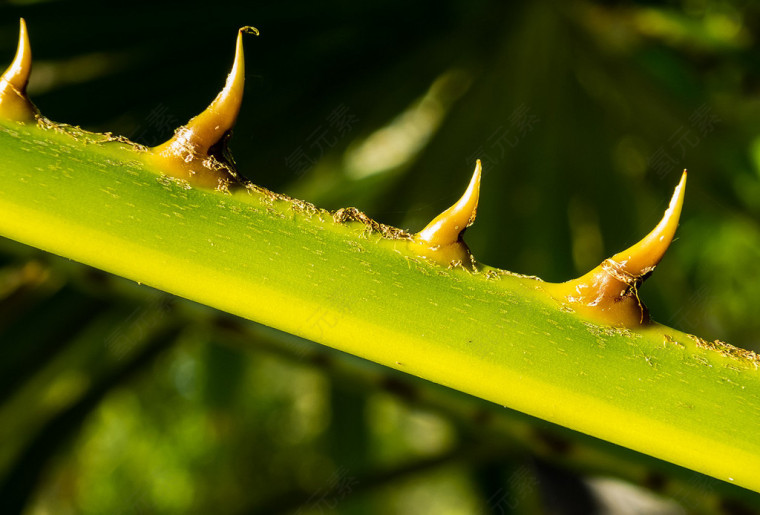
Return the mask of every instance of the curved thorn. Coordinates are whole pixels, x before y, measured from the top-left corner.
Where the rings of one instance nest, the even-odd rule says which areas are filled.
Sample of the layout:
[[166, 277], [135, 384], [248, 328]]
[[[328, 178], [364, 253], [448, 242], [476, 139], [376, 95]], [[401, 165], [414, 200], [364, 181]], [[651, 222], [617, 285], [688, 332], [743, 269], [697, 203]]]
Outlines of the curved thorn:
[[13, 61], [3, 74], [0, 80], [11, 85], [20, 93], [24, 93], [27, 86], [31, 70], [32, 60], [31, 49], [25, 20], [21, 17], [20, 21], [19, 38], [16, 54]]
[[234, 125], [242, 103], [244, 89], [245, 69], [243, 43], [242, 37], [244, 30], [240, 29], [237, 36], [234, 62], [223, 89], [206, 109], [187, 123], [186, 127], [191, 132], [194, 146], [199, 150], [205, 153], [209, 148], [220, 140]]
[[579, 278], [561, 284], [547, 284], [546, 288], [550, 294], [590, 317], [614, 325], [621, 325], [630, 327], [645, 323], [649, 320], [647, 310], [638, 297], [638, 287], [653, 271], [664, 255], [674, 237], [679, 221], [684, 198], [687, 173], [684, 169], [681, 179], [661, 220], [653, 230], [639, 242], [607, 259], [598, 266]]
[[444, 246], [460, 241], [461, 233], [475, 221], [478, 203], [482, 169], [480, 160], [477, 160], [474, 173], [466, 191], [456, 203], [433, 219], [425, 228], [416, 235], [417, 240], [433, 245]]
[[206, 109], [192, 119], [168, 141], [156, 148], [180, 147], [184, 151], [188, 145], [197, 153], [204, 154], [223, 137], [226, 132], [231, 129], [236, 120], [242, 101], [245, 71], [242, 37], [245, 28], [241, 28], [238, 32], [234, 62], [223, 89]]
[[621, 270], [627, 274], [635, 277], [639, 277], [651, 272], [663, 257], [674, 237], [679, 221], [683, 203], [688, 171], [684, 170], [679, 183], [675, 189], [670, 201], [669, 206], [658, 225], [646, 236], [642, 240], [625, 250], [614, 255], [611, 260], [619, 265]]
[[[243, 33], [260, 34], [254, 27], [241, 27], [238, 32], [236, 43], [236, 50], [232, 68], [227, 78], [224, 88], [204, 111], [194, 117], [184, 126], [178, 129], [173, 137], [164, 143], [153, 148], [153, 153], [162, 159], [170, 174], [188, 179], [202, 186], [218, 186], [225, 182], [237, 182], [231, 163], [225, 158], [226, 146], [225, 141], [236, 121], [242, 102], [244, 89], [245, 71], [243, 41]], [[212, 158], [217, 162], [212, 164], [208, 162]]]
[[16, 53], [13, 61], [0, 78], [0, 116], [17, 121], [27, 121], [33, 119], [38, 112], [26, 95], [26, 90], [32, 66], [32, 54], [25, 20], [20, 17], [19, 39]]

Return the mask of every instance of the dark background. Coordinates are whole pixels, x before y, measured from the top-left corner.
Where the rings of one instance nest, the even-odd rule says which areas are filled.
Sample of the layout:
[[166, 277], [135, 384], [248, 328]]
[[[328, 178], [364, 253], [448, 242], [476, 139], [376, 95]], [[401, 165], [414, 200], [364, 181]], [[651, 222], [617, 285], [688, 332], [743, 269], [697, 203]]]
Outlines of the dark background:
[[[423, 1], [411, 2], [153, 2], [17, 1], [0, 5], [0, 64], [13, 59], [20, 15], [27, 20], [35, 62], [29, 95], [49, 119], [128, 136], [144, 145], [157, 145], [214, 99], [230, 68], [238, 26], [255, 25], [262, 35], [246, 38], [246, 96], [230, 147], [241, 172], [254, 183], [333, 209], [353, 205], [380, 221], [416, 231], [460, 196], [479, 157], [485, 172], [477, 221], [465, 237], [479, 262], [553, 281], [569, 280], [641, 238], [657, 223], [684, 168], [690, 171], [681, 226], [669, 253], [640, 293], [655, 320], [701, 336], [760, 349], [760, 222], [760, 8], [748, 1], [595, 2], [591, 1]], [[10, 508], [56, 513], [296, 512], [383, 513], [588, 512], [604, 491], [619, 501], [627, 497], [598, 478], [612, 476], [692, 510], [738, 510], [742, 493], [700, 476], [657, 463], [305, 342], [3, 240], [0, 244], [0, 443], [0, 497]]]

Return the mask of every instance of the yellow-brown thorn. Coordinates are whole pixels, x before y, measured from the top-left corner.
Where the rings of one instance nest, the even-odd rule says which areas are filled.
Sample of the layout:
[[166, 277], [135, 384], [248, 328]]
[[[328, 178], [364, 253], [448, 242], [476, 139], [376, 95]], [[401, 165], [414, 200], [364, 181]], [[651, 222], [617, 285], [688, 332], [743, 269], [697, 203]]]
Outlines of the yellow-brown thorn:
[[474, 223], [478, 206], [482, 169], [480, 160], [477, 160], [475, 170], [466, 191], [456, 203], [433, 219], [423, 230], [413, 236], [412, 249], [423, 258], [430, 259], [446, 266], [460, 264], [470, 269], [474, 267], [475, 263], [469, 249], [462, 239], [462, 235], [466, 228]]
[[225, 189], [229, 186], [240, 183], [232, 160], [227, 151], [227, 143], [241, 106], [243, 97], [245, 73], [243, 42], [243, 33], [259, 34], [258, 30], [252, 27], [244, 27], [238, 30], [234, 62], [223, 89], [206, 109], [177, 130], [172, 138], [166, 142], [150, 149], [150, 155], [168, 175], [184, 179], [195, 186]]
[[25, 20], [21, 18], [20, 23], [18, 47], [13, 61], [0, 78], [0, 118], [23, 122], [35, 120], [39, 112], [29, 99], [26, 93], [26, 89], [31, 71], [32, 63], [31, 49]]
[[685, 169], [679, 183], [675, 189], [668, 208], [658, 225], [642, 240], [625, 250], [605, 260], [598, 266], [579, 278], [560, 284], [547, 283], [544, 287], [553, 297], [588, 318], [601, 323], [618, 326], [633, 327], [649, 323], [649, 317], [647, 309], [641, 302], [638, 295], [638, 287], [650, 275], [662, 258], [673, 239], [678, 225], [683, 204], [687, 174]]

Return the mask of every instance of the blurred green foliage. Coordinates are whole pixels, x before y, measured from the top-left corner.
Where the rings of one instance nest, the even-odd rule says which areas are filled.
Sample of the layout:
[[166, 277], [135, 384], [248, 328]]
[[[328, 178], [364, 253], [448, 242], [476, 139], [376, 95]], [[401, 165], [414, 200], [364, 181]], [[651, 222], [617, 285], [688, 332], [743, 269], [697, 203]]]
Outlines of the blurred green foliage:
[[[484, 177], [478, 219], [465, 238], [480, 262], [558, 282], [576, 276], [643, 236], [658, 221], [683, 167], [691, 172], [678, 240], [641, 293], [656, 320], [705, 337], [759, 350], [760, 238], [760, 6], [751, 1], [541, 1], [513, 3], [490, 0], [350, 2], [129, 2], [16, 0], [0, 6], [0, 61], [13, 58], [20, 15], [28, 21], [35, 63], [29, 94], [47, 117], [98, 131], [110, 131], [153, 146], [213, 100], [229, 69], [237, 27], [255, 24], [263, 35], [246, 41], [246, 98], [231, 145], [240, 171], [255, 183], [331, 208], [355, 205], [380, 221], [416, 231], [459, 196], [478, 157], [484, 161]], [[2, 240], [0, 250], [0, 502], [10, 512], [25, 508], [31, 513], [489, 513], [587, 513], [601, 504], [634, 502], [599, 479], [610, 475], [649, 487], [635, 502], [658, 502], [660, 507], [707, 513], [747, 509], [759, 498], [719, 483], [298, 340]]]

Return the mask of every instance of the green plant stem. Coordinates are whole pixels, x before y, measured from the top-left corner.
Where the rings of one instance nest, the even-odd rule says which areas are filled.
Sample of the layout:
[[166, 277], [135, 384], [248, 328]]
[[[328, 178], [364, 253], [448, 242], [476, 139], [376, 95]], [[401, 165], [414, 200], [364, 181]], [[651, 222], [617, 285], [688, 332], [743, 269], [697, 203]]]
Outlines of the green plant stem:
[[3, 161], [0, 171], [0, 234], [5, 236], [208, 305], [259, 322], [737, 484], [760, 492], [760, 442], [755, 436], [760, 423], [760, 376], [755, 355], [725, 346], [716, 346], [656, 323], [635, 331], [596, 325], [559, 306], [542, 291], [542, 282], [482, 267], [479, 273], [441, 267], [416, 257], [404, 239], [388, 239], [359, 221], [337, 223], [330, 214], [253, 189], [227, 194], [190, 188], [146, 165], [141, 152], [133, 146], [82, 133], [6, 123], [0, 124]]

